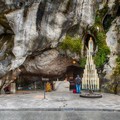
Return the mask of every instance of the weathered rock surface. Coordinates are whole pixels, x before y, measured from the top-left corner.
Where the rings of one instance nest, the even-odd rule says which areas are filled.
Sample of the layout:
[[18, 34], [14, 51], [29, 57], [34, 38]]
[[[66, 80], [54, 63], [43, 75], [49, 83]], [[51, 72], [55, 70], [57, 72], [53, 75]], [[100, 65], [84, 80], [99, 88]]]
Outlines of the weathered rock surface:
[[[108, 6], [111, 10], [112, 8], [115, 4], [116, 0], [108, 0]], [[118, 1], [119, 1], [120, 0], [118, 0]]]
[[16, 59], [12, 60], [11, 68], [9, 69], [14, 69], [20, 66], [25, 60], [27, 56], [27, 55], [32, 54], [30, 53], [34, 50], [33, 46], [34, 48], [34, 43], [38, 36], [38, 34], [36, 30], [36, 15], [39, 3], [34, 3], [28, 10], [28, 14], [25, 19], [24, 14], [24, 9], [17, 10], [8, 14], [6, 14], [6, 17], [9, 22], [10, 25], [15, 35], [14, 40], [14, 46], [12, 51], [15, 56], [15, 58]]
[[41, 54], [42, 55], [37, 56], [33, 59], [27, 59], [24, 64], [25, 68], [28, 73], [41, 74], [49, 76], [49, 75], [51, 76], [52, 75], [59, 76], [65, 73], [68, 66], [72, 64], [72, 63], [71, 59], [63, 57], [64, 56], [60, 56], [59, 52], [57, 50], [51, 49], [53, 50], [46, 51]]
[[[23, 10], [18, 10], [11, 12], [8, 14], [6, 14], [7, 19], [4, 17], [0, 19], [3, 22], [0, 22], [4, 28], [4, 34], [2, 29], [2, 34], [4, 35], [0, 36], [1, 45], [0, 58], [1, 58], [0, 65], [0, 77], [4, 76], [5, 74], [11, 70], [13, 70], [18, 67], [24, 62], [26, 57], [27, 57], [27, 54], [30, 54], [33, 46], [33, 44], [32, 40], [35, 40], [37, 37], [38, 33], [36, 31], [36, 26], [35, 28], [36, 22], [36, 16], [35, 12], [37, 9], [37, 5], [35, 4], [29, 9], [30, 13], [28, 19], [26, 17], [26, 22], [24, 21]], [[7, 34], [11, 34], [11, 29], [13, 30], [15, 35], [13, 39], [13, 35], [9, 35]], [[34, 15], [31, 22], [31, 15]], [[6, 44], [7, 48], [6, 48], [3, 46]], [[4, 45], [4, 40], [6, 41], [5, 43]], [[14, 43], [13, 45], [13, 41], [14, 39]], [[38, 2], [37, 4], [39, 4]], [[10, 24], [10, 26], [8, 25]], [[9, 24], [8, 23], [9, 21]], [[9, 29], [10, 28], [10, 31]]]
[[[30, 0], [28, 2], [24, 0], [20, 0], [16, 2], [16, 0], [0, 0], [0, 77], [3, 77], [6, 73], [19, 67], [23, 64], [28, 73], [52, 75], [61, 75], [65, 73], [67, 67], [71, 65], [72, 55], [69, 53], [68, 55], [70, 59], [65, 56], [61, 56], [61, 54], [58, 50], [58, 46], [62, 41], [64, 37], [68, 34], [72, 36], [79, 35], [81, 38], [86, 31], [87, 34], [87, 30], [94, 25], [96, 8], [97, 8], [96, 4], [96, 0], [40, 0], [35, 3]], [[105, 78], [110, 79], [113, 72], [113, 68], [117, 65], [115, 61], [117, 57], [120, 53], [120, 47], [119, 43], [120, 35], [119, 33], [120, 29], [120, 17], [116, 17], [107, 33], [107, 37], [106, 42], [109, 47], [111, 52], [108, 63], [104, 67]], [[111, 10], [115, 4], [115, 0], [109, 0], [108, 3], [109, 10]], [[9, 37], [4, 38], [8, 35]], [[7, 44], [7, 47], [4, 46]], [[101, 3], [102, 1], [98, 1]], [[107, 0], [105, 0], [106, 4]]]
[[[70, 30], [74, 25], [78, 24], [78, 25], [86, 27], [89, 25], [93, 25], [94, 23], [94, 1], [87, 0], [83, 0], [79, 1], [80, 0], [73, 1], [67, 0], [65, 1], [57, 1], [49, 2], [51, 1], [45, 2], [45, 1], [40, 3], [38, 13], [37, 22], [37, 26], [39, 33], [39, 35], [40, 43], [44, 45], [45, 44], [49, 44], [53, 47], [56, 47], [60, 39], [65, 35], [69, 28]], [[43, 42], [44, 39], [44, 44]], [[76, 34], [75, 32], [74, 34]]]
[[[26, 59], [26, 57], [32, 54], [36, 50], [37, 52], [45, 49], [48, 47], [52, 48], [56, 48], [57, 47], [59, 43], [65, 35], [68, 30], [69, 29], [70, 29], [75, 25], [81, 26], [86, 28], [86, 27], [90, 25], [91, 27], [94, 23], [94, 9], [95, 1], [88, 0], [84, 0], [80, 1], [79, 0], [73, 1], [69, 0], [63, 1], [49, 1], [51, 0], [45, 1], [40, 1], [36, 3], [29, 2], [29, 3], [33, 4], [28, 7], [25, 1], [23, 0], [22, 3], [27, 6], [19, 6], [19, 1], [16, 5], [15, 1], [5, 0], [7, 1], [1, 1], [1, 5], [5, 8], [0, 10], [4, 15], [6, 17], [5, 22], [9, 22], [9, 26], [12, 30], [14, 34], [14, 45], [12, 51], [12, 52], [14, 56], [11, 61], [11, 65], [7, 66], [6, 71], [13, 70], [23, 64], [23, 63]], [[37, 64], [41, 64], [41, 68], [36, 69], [43, 72], [44, 70], [44, 64], [42, 69], [42, 65], [39, 60], [38, 62], [37, 60]], [[46, 64], [46, 67], [45, 72], [47, 73], [51, 73], [49, 69], [49, 65]], [[64, 66], [63, 72], [61, 72], [62, 70], [59, 71], [59, 68], [55, 74], [58, 74], [65, 72], [66, 68]], [[51, 67], [52, 71], [56, 71], [57, 65], [55, 63], [53, 68]], [[36, 72], [36, 70], [32, 69], [32, 72]], [[53, 57], [53, 61], [56, 61], [54, 57], [52, 56]], [[82, 30], [81, 28], [80, 34], [82, 34]], [[33, 60], [33, 65], [36, 65]], [[1, 76], [5, 74], [1, 73]], [[49, 59], [49, 57], [46, 58]], [[1, 65], [4, 66], [4, 64]], [[26, 67], [27, 69], [27, 64]]]
[[107, 35], [106, 42], [109, 47], [111, 52], [110, 53], [109, 59], [108, 63], [104, 66], [104, 72], [106, 72], [106, 76], [104, 76], [108, 79], [111, 79], [111, 75], [113, 74], [114, 70], [113, 70], [116, 66], [116, 59], [118, 56], [119, 54], [120, 56], [120, 42], [119, 44], [120, 36], [120, 17], [117, 17], [112, 23], [112, 24], [109, 30], [106, 35]]

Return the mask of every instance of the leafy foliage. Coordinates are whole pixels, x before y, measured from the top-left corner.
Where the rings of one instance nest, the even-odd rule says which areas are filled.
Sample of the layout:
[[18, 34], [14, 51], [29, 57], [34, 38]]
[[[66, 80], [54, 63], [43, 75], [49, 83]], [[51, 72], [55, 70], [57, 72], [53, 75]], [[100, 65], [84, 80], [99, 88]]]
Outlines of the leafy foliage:
[[66, 36], [62, 43], [61, 42], [60, 48], [64, 50], [64, 51], [69, 50], [73, 53], [76, 53], [80, 55], [82, 45], [81, 38], [77, 37], [74, 37]]
[[86, 58], [84, 57], [85, 58], [81, 58], [80, 61], [80, 67], [84, 68], [86, 63]]
[[105, 33], [101, 31], [102, 32], [97, 33], [96, 37], [96, 41], [98, 46], [98, 50], [95, 57], [94, 58], [96, 66], [99, 67], [103, 65], [106, 61], [107, 59], [107, 55], [110, 54], [110, 50], [106, 44], [106, 40], [105, 42], [106, 37]]

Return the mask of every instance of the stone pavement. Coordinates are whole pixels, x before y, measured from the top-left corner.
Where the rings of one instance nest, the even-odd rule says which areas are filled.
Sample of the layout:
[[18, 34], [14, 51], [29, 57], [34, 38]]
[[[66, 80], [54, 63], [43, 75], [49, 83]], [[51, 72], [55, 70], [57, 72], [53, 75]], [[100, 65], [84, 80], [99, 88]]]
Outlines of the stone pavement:
[[97, 99], [89, 98], [80, 98], [78, 94], [74, 94], [71, 92], [50, 92], [46, 93], [46, 99], [44, 99], [44, 95], [43, 91], [37, 91], [32, 93], [26, 92], [17, 94], [1, 95], [0, 96], [0, 111], [6, 110], [10, 111], [8, 110], [33, 110], [54, 111], [70, 110], [83, 111], [87, 111], [85, 110], [92, 111], [120, 111], [120, 96], [111, 94], [102, 93], [103, 97], [101, 98], [95, 98]]

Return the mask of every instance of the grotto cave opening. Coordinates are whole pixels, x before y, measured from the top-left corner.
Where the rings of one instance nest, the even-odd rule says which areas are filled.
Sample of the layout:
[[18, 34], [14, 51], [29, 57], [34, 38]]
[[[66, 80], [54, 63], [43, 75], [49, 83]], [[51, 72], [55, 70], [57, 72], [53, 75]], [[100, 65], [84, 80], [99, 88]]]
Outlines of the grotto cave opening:
[[79, 64], [73, 64], [75, 65], [68, 66], [67, 69], [66, 74], [67, 80], [68, 80], [70, 84], [69, 89], [71, 90], [75, 89], [75, 79], [77, 75], [80, 75], [82, 77], [83, 72], [83, 68], [80, 67]]

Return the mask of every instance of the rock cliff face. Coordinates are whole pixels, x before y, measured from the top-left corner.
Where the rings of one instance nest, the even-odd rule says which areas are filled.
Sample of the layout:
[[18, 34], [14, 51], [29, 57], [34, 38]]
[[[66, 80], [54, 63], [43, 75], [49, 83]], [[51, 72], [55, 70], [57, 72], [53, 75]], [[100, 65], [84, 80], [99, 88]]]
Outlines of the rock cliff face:
[[[82, 38], [85, 33], [87, 33], [87, 30], [93, 26], [95, 22], [95, 17], [97, 9], [100, 9], [104, 7], [104, 4], [107, 4], [109, 8], [109, 15], [114, 13], [113, 7], [117, 4], [115, 0], [107, 0], [103, 2], [98, 0], [40, 0], [36, 0], [36, 2], [33, 0], [0, 0], [0, 75], [1, 79], [12, 70], [14, 70], [22, 65], [26, 70], [26, 72], [35, 74], [56, 75], [61, 75], [65, 73], [68, 66], [72, 65], [72, 60], [71, 56], [62, 55], [61, 51], [59, 49], [59, 44], [62, 42], [66, 35], [75, 36], [79, 36]], [[113, 72], [113, 68], [115, 67], [116, 63], [116, 59], [120, 53], [119, 44], [120, 36], [119, 31], [120, 33], [120, 17], [116, 15], [106, 35], [107, 37], [106, 42], [111, 51], [108, 62], [104, 66], [103, 72], [105, 73], [105, 78], [110, 79]], [[83, 41], [84, 43], [84, 38]]]
[[114, 71], [113, 70], [116, 66], [116, 59], [118, 56], [119, 54], [120, 56], [120, 46], [119, 42], [120, 38], [120, 17], [117, 17], [112, 23], [112, 24], [109, 30], [106, 35], [107, 35], [106, 42], [110, 49], [111, 53], [110, 54], [108, 63], [104, 66], [104, 70], [106, 73], [106, 77], [107, 79], [111, 79], [111, 75], [112, 75]]
[[25, 9], [22, 9], [16, 10], [7, 14], [5, 14], [6, 17], [8, 21], [10, 26], [14, 33], [14, 45], [12, 50], [12, 54], [13, 53], [15, 57], [11, 62], [12, 62], [10, 68], [12, 70], [20, 66], [25, 60], [27, 56], [31, 54], [34, 49], [34, 43], [37, 41], [35, 41], [38, 37], [38, 33], [36, 29], [36, 24], [37, 12], [39, 3], [34, 3], [31, 7], [27, 9], [27, 13], [26, 13], [27, 15], [25, 16]]
[[[34, 54], [38, 54], [45, 49], [52, 49], [57, 48], [57, 47], [59, 43], [63, 38], [66, 34], [69, 28], [70, 29], [76, 25], [84, 27], [91, 26], [94, 24], [94, 9], [95, 1], [87, 0], [80, 0], [82, 1], [76, 0], [68, 0], [64, 1], [52, 0], [54, 1], [48, 0], [49, 1], [40, 0], [39, 2], [33, 3], [29, 2], [32, 4], [29, 6], [19, 6], [19, 7], [14, 5], [15, 1], [10, 2], [6, 0], [5, 2], [1, 1], [1, 2], [5, 8], [4, 10], [1, 10], [1, 14], [3, 14], [3, 18], [5, 19], [6, 26], [10, 28], [14, 35], [13, 37], [14, 45], [12, 49], [12, 53], [14, 57], [12, 57], [11, 62], [11, 64], [10, 64], [3, 69], [4, 64], [1, 63], [1, 67], [4, 72], [1, 72], [1, 77], [7, 73], [8, 71], [13, 70], [21, 65], [25, 62], [25, 65], [26, 63], [26, 58], [30, 55]], [[39, 71], [43, 70], [44, 71], [44, 67], [46, 68], [44, 72], [49, 73], [46, 70], [50, 71], [51, 69], [48, 65], [42, 66], [43, 68]], [[5, 31], [3, 30], [8, 28], [4, 28], [3, 24], [2, 23], [0, 29], [1, 37]], [[50, 56], [47, 57], [44, 62], [49, 59]], [[36, 65], [32, 61], [33, 66]], [[25, 4], [25, 1], [20, 2]], [[46, 51], [48, 55], [49, 51], [49, 50]], [[39, 62], [43, 60], [40, 60], [41, 56], [40, 56], [39, 61]], [[32, 72], [36, 72], [37, 71], [31, 70]], [[64, 68], [64, 73], [66, 69], [67, 68]], [[52, 55], [54, 61], [54, 54], [53, 56]], [[82, 34], [82, 29], [80, 33]], [[53, 72], [55, 68], [54, 66], [53, 70]], [[60, 72], [58, 69], [58, 73]], [[57, 64], [56, 67], [58, 67]]]
[[62, 56], [60, 56], [58, 51], [54, 49], [48, 51], [46, 51], [32, 59], [27, 59], [24, 64], [25, 68], [26, 68], [27, 72], [32, 73], [41, 74], [51, 76], [59, 76], [65, 73], [68, 66], [72, 64], [72, 63], [71, 59], [66, 58]]

